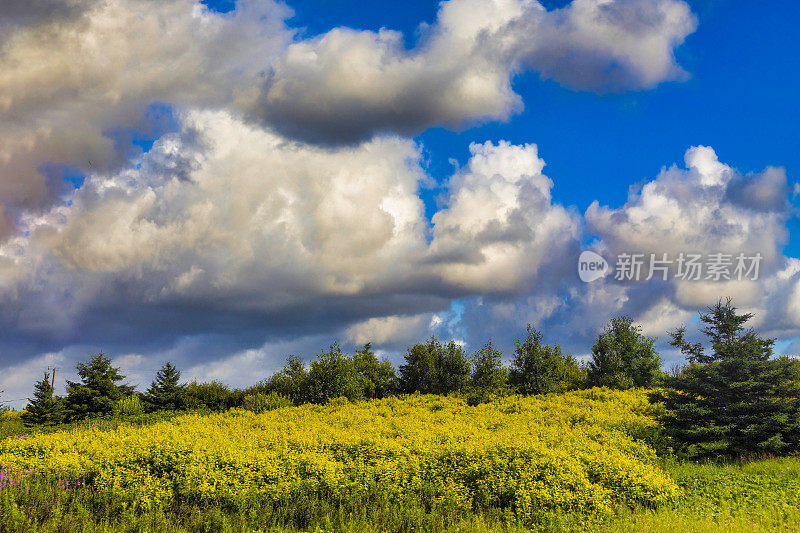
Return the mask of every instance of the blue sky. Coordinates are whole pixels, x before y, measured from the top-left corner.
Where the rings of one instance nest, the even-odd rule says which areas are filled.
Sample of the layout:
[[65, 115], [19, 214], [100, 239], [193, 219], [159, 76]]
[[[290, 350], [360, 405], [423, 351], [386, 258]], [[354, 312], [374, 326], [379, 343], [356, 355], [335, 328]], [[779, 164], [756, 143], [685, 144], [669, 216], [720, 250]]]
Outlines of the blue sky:
[[[529, 322], [575, 355], [586, 356], [598, 331], [613, 316], [629, 313], [658, 344], [668, 365], [680, 358], [665, 344], [666, 331], [686, 322], [693, 330], [698, 310], [726, 295], [757, 316], [757, 328], [777, 340], [778, 353], [800, 353], [800, 231], [793, 188], [800, 172], [798, 3], [785, 1], [764, 4], [731, 0], [576, 0], [572, 3], [528, 0], [452, 0], [444, 2], [209, 0], [205, 12], [192, 0], [78, 0], [0, 7], [0, 147], [0, 329], [0, 390], [20, 398], [44, 366], [67, 367], [101, 347], [115, 357], [128, 375], [145, 383], [165, 359], [174, 360], [188, 377], [246, 384], [279, 368], [288, 352], [310, 358], [334, 339], [350, 348], [367, 341], [398, 363], [406, 346], [432, 334], [461, 341], [470, 351], [489, 337], [507, 353]], [[578, 281], [577, 255], [589, 246], [612, 261], [617, 253], [757, 252], [765, 256], [761, 279], [717, 284], [711, 281]], [[83, 31], [81, 46], [70, 36]]]

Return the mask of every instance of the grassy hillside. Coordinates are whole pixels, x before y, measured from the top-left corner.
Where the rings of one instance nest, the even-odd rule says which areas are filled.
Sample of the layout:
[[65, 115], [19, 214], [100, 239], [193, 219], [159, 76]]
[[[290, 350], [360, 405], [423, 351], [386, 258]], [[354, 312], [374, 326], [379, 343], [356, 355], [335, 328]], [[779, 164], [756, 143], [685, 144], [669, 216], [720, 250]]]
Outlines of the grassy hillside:
[[131, 529], [211, 531], [223, 530], [382, 531], [518, 531], [527, 530], [669, 531], [692, 529], [696, 521], [721, 531], [786, 530], [800, 517], [800, 461], [774, 460], [727, 466], [677, 464], [665, 458], [669, 452], [643, 391], [593, 390], [535, 397], [510, 397], [471, 408], [462, 399], [434, 396], [414, 396], [359, 403], [335, 402], [322, 406], [289, 407], [258, 414], [239, 410], [213, 415], [190, 414], [147, 425], [107, 427], [82, 426], [47, 434], [0, 439], [0, 531], [24, 531], [38, 525], [47, 531]]

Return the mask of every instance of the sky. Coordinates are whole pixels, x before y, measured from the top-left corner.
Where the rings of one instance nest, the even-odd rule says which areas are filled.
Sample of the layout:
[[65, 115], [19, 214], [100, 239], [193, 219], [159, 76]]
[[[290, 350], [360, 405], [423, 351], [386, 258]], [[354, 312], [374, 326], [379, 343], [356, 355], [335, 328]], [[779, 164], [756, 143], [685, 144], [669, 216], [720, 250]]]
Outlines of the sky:
[[[272, 374], [293, 353], [308, 361], [336, 340], [348, 350], [368, 342], [398, 365], [407, 347], [430, 336], [459, 341], [469, 353], [490, 339], [509, 357], [528, 323], [578, 357], [586, 358], [598, 333], [612, 317], [628, 314], [658, 345], [666, 367], [682, 360], [667, 344], [668, 332], [684, 324], [697, 339], [697, 312], [725, 297], [754, 315], [751, 325], [776, 341], [776, 354], [800, 354], [800, 225], [798, 217], [800, 41], [795, 36], [800, 6], [792, 2], [646, 0], [450, 0], [442, 2], [216, 0], [6, 0], [0, 7], [0, 391], [0, 400], [20, 408], [45, 369], [58, 368], [57, 389], [74, 376], [75, 363], [103, 350], [140, 389], [167, 359], [182, 369], [184, 378], [249, 385]], [[608, 263], [603, 276], [583, 282], [578, 259], [589, 250]], [[691, 280], [679, 260], [698, 253], [703, 275]], [[644, 258], [641, 277], [624, 270], [625, 257]], [[736, 271], [738, 257], [759, 271]]]

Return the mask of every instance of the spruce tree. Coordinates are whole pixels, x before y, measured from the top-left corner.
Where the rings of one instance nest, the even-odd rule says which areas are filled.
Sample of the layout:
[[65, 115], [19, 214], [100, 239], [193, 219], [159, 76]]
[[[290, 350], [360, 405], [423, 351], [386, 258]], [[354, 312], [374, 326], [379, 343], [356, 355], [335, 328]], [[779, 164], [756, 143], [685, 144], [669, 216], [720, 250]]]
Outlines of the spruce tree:
[[116, 402], [121, 398], [133, 394], [133, 387], [125, 384], [117, 384], [126, 377], [119, 373], [119, 368], [111, 367], [111, 360], [101, 352], [86, 363], [77, 363], [76, 369], [82, 381], [78, 382], [67, 381], [67, 396], [65, 402], [66, 417], [70, 421], [93, 417], [104, 416], [111, 413]]
[[663, 390], [654, 394], [653, 399], [663, 402], [667, 410], [662, 419], [666, 432], [693, 457], [734, 457], [755, 454], [785, 454], [794, 451], [800, 443], [800, 361], [783, 357], [771, 360], [773, 340], [760, 338], [753, 330], [744, 330], [744, 324], [754, 315], [738, 313], [728, 298], [724, 304], [720, 301], [700, 317], [706, 327], [701, 331], [711, 340], [709, 353], [699, 343], [691, 344], [685, 338], [685, 328], [680, 328], [672, 333], [672, 344], [683, 351], [690, 363], [678, 375], [665, 377]]
[[53, 385], [51, 381], [49, 372], [45, 372], [42, 380], [35, 383], [34, 398], [28, 398], [28, 403], [21, 417], [25, 425], [29, 427], [36, 425], [55, 425], [61, 423], [64, 417], [62, 399], [54, 395]]
[[185, 391], [185, 387], [179, 384], [181, 373], [176, 367], [169, 362], [166, 362], [157, 373], [155, 379], [142, 397], [146, 410], [150, 412], [161, 410], [179, 410], [184, 408], [186, 404]]

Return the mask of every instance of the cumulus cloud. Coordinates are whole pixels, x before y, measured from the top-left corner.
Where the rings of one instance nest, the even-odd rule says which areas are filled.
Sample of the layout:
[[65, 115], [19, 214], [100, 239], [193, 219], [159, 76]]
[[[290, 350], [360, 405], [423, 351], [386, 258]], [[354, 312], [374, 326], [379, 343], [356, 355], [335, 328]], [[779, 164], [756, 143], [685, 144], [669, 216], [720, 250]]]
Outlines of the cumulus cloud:
[[4, 35], [0, 37], [0, 43], [8, 32], [8, 27], [18, 27], [37, 24], [46, 21], [69, 19], [78, 16], [91, 6], [97, 0], [5, 0], [0, 11], [0, 28], [5, 28]]
[[[58, 166], [70, 167], [84, 171], [111, 171], [127, 164], [126, 154], [115, 145], [114, 130], [148, 130], [145, 110], [153, 104], [226, 106], [247, 88], [292, 35], [282, 23], [289, 9], [272, 2], [241, 1], [234, 15], [214, 14], [195, 1], [109, 0], [105, 2], [40, 0], [31, 3], [5, 2], [0, 7], [0, 20], [20, 24], [2, 31], [6, 37], [0, 44], [0, 184], [0, 238], [9, 235], [21, 210], [46, 209], [64, 193]], [[56, 172], [47, 172], [48, 165], [56, 165]]]
[[0, 321], [6, 333], [59, 343], [122, 342], [145, 331], [155, 344], [175, 342], [183, 336], [210, 333], [268, 336], [332, 331], [351, 342], [380, 342], [392, 346], [437, 330], [432, 313], [447, 309], [453, 297], [530, 290], [549, 279], [579, 235], [578, 215], [551, 201], [552, 180], [544, 176], [535, 145], [515, 146], [505, 142], [472, 145], [470, 162], [449, 181], [448, 206], [434, 216], [432, 229], [419, 196], [419, 183], [430, 179], [423, 170], [421, 148], [411, 140], [384, 136], [355, 147], [331, 149], [290, 141], [275, 132], [248, 124], [227, 111], [190, 111], [181, 115], [179, 132], [164, 135], [133, 169], [89, 175], [64, 205], [19, 220], [24, 232], [0, 246], [0, 265], [5, 269], [0, 288]]
[[383, 29], [377, 32], [336, 28], [318, 37], [291, 44], [272, 68], [253, 107], [253, 114], [289, 135], [311, 141], [335, 144], [359, 142], [378, 132], [394, 132], [410, 136], [434, 125], [457, 129], [476, 121], [506, 119], [522, 108], [522, 101], [510, 86], [515, 73], [529, 69], [570, 87], [601, 92], [649, 88], [665, 80], [682, 79], [686, 74], [676, 63], [673, 51], [696, 26], [696, 21], [688, 6], [681, 0], [576, 0], [563, 8], [547, 12], [536, 0], [451, 0], [442, 3], [436, 23], [427, 28], [416, 47], [408, 51], [399, 32]]
[[[750, 257], [760, 253], [763, 258], [760, 267], [761, 275], [769, 275], [781, 267], [784, 260], [782, 250], [788, 237], [786, 224], [792, 213], [788, 200], [789, 187], [783, 169], [768, 168], [760, 173], [744, 176], [719, 161], [713, 149], [701, 146], [689, 149], [685, 156], [685, 170], [674, 166], [661, 172], [656, 179], [645, 184], [639, 192], [634, 192], [623, 207], [612, 209], [593, 203], [586, 212], [586, 220], [592, 230], [601, 236], [610, 253], [614, 255], [624, 252], [639, 252], [660, 257], [665, 253], [674, 260], [681, 253], [725, 253], [734, 256], [743, 253]], [[747, 280], [713, 281], [692, 281], [675, 278], [677, 262], [670, 265], [677, 300], [684, 305], [700, 305], [718, 297], [721, 292], [738, 298], [742, 305], [752, 305], [763, 296], [760, 286]]]
[[448, 205], [433, 216], [433, 239], [431, 245], [431, 257], [445, 281], [480, 292], [514, 292], [528, 288], [547, 265], [560, 264], [562, 259], [574, 246], [578, 238], [580, 223], [577, 214], [551, 202], [552, 181], [541, 173], [545, 162], [538, 157], [536, 145], [513, 146], [506, 142], [495, 143], [470, 144], [471, 157], [466, 167], [450, 180]]
[[[606, 257], [612, 268], [619, 253], [642, 253], [645, 258], [640, 281], [619, 281], [612, 275], [587, 284], [579, 281], [576, 270], [579, 252], [568, 245], [576, 239], [568, 240], [561, 260], [555, 263], [563, 276], [536, 285], [533, 290], [517, 289], [508, 293], [476, 297], [465, 302], [464, 330], [473, 334], [468, 341], [474, 344], [489, 336], [506, 346], [523, 333], [525, 324], [530, 323], [542, 328], [550, 339], [568, 343], [566, 349], [586, 355], [597, 333], [612, 316], [630, 314], [647, 334], [661, 338], [661, 346], [669, 357], [682, 357], [666, 348], [667, 332], [697, 316], [698, 312], [725, 296], [731, 296], [741, 310], [757, 314], [751, 324], [767, 335], [785, 338], [797, 336], [800, 331], [800, 263], [782, 252], [787, 238], [786, 224], [795, 211], [789, 200], [790, 188], [784, 169], [769, 167], [760, 172], [744, 175], [718, 160], [713, 148], [698, 146], [686, 151], [683, 168], [674, 165], [664, 169], [654, 178], [632, 189], [626, 204], [613, 208], [593, 203], [584, 215], [586, 230], [577, 238], [584, 241], [587, 234], [595, 237], [590, 247]], [[659, 274], [646, 281], [650, 253], [674, 259], [681, 253], [762, 254], [758, 280], [687, 280], [677, 277], [677, 264], [672, 264], [666, 281]], [[479, 222], [481, 211], [476, 206], [474, 220]], [[480, 249], [479, 243], [471, 242], [467, 249]], [[492, 205], [484, 199], [475, 206]], [[558, 249], [549, 243], [544, 250]], [[546, 235], [559, 234], [551, 230]], [[535, 226], [542, 230], [545, 224]]]

